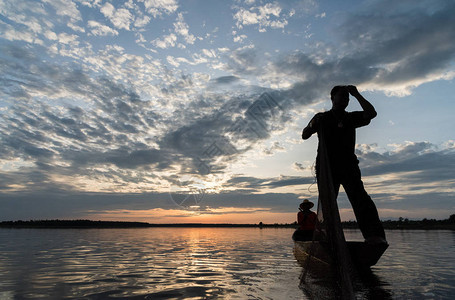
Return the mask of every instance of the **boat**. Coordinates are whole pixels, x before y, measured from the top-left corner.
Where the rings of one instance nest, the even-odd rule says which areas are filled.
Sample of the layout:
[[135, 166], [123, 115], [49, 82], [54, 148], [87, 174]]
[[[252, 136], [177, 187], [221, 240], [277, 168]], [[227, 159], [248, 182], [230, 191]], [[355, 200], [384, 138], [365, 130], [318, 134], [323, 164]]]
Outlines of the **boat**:
[[332, 172], [328, 155], [326, 141], [326, 133], [323, 127], [318, 131], [319, 143], [318, 148], [319, 166], [317, 171], [318, 197], [318, 220], [312, 241], [307, 241], [299, 239], [298, 229], [293, 235], [294, 245], [294, 255], [303, 268], [303, 272], [301, 278], [301, 285], [304, 286], [307, 273], [313, 273], [316, 278], [327, 278], [327, 275], [333, 273], [337, 283], [339, 283], [341, 299], [355, 299], [355, 281], [359, 274], [370, 271], [370, 267], [376, 264], [382, 255], [388, 247], [388, 243], [384, 241], [378, 243], [350, 241], [346, 241], [342, 227], [337, 201], [338, 190], [336, 190], [333, 183]]
[[[376, 264], [389, 245], [386, 243], [372, 244], [360, 241], [347, 241], [346, 243], [351, 260], [354, 266], [358, 269], [368, 269]], [[294, 254], [299, 263], [303, 264], [306, 260], [310, 258], [315, 261], [329, 265], [333, 265], [333, 258], [330, 251], [329, 245], [327, 242], [319, 241], [302, 241], [294, 240]]]
[[346, 241], [347, 247], [351, 260], [351, 264], [349, 270], [353, 290], [349, 293], [340, 281], [338, 268], [335, 264], [328, 248], [328, 243], [316, 241], [294, 241], [294, 256], [302, 268], [299, 287], [309, 299], [392, 299], [392, 295], [387, 290], [383, 288], [386, 285], [384, 280], [379, 278], [370, 267], [376, 264], [388, 245], [384, 244], [376, 245], [368, 244], [362, 241]]

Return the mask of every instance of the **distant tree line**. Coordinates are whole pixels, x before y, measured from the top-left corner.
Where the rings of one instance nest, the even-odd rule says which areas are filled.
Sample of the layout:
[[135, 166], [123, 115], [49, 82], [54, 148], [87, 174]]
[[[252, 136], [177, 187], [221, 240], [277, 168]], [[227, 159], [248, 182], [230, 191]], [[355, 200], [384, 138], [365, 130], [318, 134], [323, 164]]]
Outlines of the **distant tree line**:
[[[262, 221], [257, 224], [229, 224], [225, 223], [215, 224], [193, 223], [159, 224], [154, 224], [143, 222], [106, 221], [78, 220], [59, 220], [54, 220], [6, 221], [0, 222], [0, 227], [7, 228], [134, 228], [157, 227], [248, 227], [271, 228], [298, 228], [297, 222], [289, 223], [284, 223], [264, 224]], [[455, 230], [455, 214], [453, 214], [447, 219], [443, 220], [429, 219], [425, 218], [421, 220], [411, 220], [401, 217], [396, 220], [386, 220], [381, 222], [385, 229], [448, 229]], [[358, 229], [357, 221], [346, 221], [342, 223], [343, 228], [350, 229]]]
[[[381, 221], [385, 229], [450, 229], [455, 230], [455, 214], [452, 214], [448, 219], [440, 220], [433, 219], [429, 219], [425, 218], [421, 220], [410, 220], [407, 218], [399, 217], [398, 220], [389, 220]], [[356, 221], [348, 221], [346, 222], [342, 222], [343, 228], [358, 228]]]
[[13, 227], [18, 228], [22, 227], [33, 228], [119, 228], [142, 227], [148, 227], [149, 224], [144, 222], [133, 222], [111, 221], [103, 221], [81, 220], [60, 220], [57, 219], [53, 220], [36, 220], [24, 221], [20, 220], [16, 221], [5, 221], [0, 223], [0, 227]]
[[[159, 224], [154, 224], [143, 222], [106, 221], [78, 220], [57, 220], [35, 220], [25, 221], [21, 220], [15, 221], [6, 221], [0, 222], [0, 227], [13, 228], [131, 228], [162, 227], [259, 227], [259, 224], [228, 224], [224, 223], [218, 224], [190, 223]], [[286, 224], [275, 224], [273, 225], [264, 225], [267, 226], [286, 226]], [[293, 225], [287, 224], [288, 227]]]

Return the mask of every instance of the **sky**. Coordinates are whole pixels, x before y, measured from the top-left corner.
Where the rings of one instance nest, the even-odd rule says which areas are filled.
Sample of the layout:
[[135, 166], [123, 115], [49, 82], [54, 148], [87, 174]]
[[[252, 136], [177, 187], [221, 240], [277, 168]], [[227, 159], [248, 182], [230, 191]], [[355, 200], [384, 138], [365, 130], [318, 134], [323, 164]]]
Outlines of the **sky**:
[[[289, 223], [295, 221], [298, 204], [307, 198], [316, 203], [318, 195], [314, 174], [317, 135], [303, 142], [301, 132], [315, 113], [331, 109], [329, 92], [334, 85], [353, 84], [375, 106], [378, 116], [366, 127], [358, 128], [356, 149], [365, 186], [377, 206], [381, 219], [407, 218], [412, 219], [432, 218], [445, 219], [455, 212], [455, 89], [454, 85], [455, 69], [455, 2], [451, 0], [401, 0], [332, 1], [300, 0], [273, 1], [143, 0], [0, 0], [0, 216], [0, 220], [75, 219], [142, 221], [153, 223]], [[338, 201], [342, 220], [354, 220], [346, 195], [341, 191]], [[347, 111], [361, 110], [352, 96]]]

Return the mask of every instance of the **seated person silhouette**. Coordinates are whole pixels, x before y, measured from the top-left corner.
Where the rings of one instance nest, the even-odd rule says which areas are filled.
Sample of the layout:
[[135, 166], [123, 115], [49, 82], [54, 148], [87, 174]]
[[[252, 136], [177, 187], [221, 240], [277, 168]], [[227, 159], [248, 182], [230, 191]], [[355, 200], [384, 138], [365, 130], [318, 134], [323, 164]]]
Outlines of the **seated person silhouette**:
[[299, 211], [297, 215], [298, 224], [299, 226], [292, 236], [293, 240], [298, 241], [312, 241], [317, 221], [317, 214], [310, 210], [315, 204], [306, 199], [299, 205]]

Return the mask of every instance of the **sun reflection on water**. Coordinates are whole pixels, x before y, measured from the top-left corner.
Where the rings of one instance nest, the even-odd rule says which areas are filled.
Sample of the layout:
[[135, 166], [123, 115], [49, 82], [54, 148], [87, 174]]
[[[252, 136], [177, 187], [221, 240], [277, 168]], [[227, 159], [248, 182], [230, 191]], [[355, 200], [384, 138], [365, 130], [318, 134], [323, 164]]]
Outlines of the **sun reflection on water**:
[[[37, 298], [75, 298], [85, 297], [90, 299], [116, 297], [126, 298], [135, 296], [147, 298], [193, 298], [197, 299], [214, 298], [248, 298], [248, 295], [268, 295], [283, 288], [283, 283], [277, 285], [283, 275], [291, 273], [293, 288], [287, 299], [301, 299], [302, 293], [298, 289], [298, 278], [299, 268], [292, 255], [292, 244], [289, 229], [268, 230], [236, 228], [149, 228], [141, 229], [43, 230], [21, 234], [12, 238], [2, 247], [17, 250], [0, 259], [5, 274], [0, 276], [3, 283], [0, 287], [0, 295], [14, 291], [18, 297]], [[4, 277], [13, 278], [13, 281], [3, 281]]]
[[[226, 228], [165, 228], [119, 229], [3, 229], [0, 234], [0, 299], [160, 299], [247, 299], [251, 298], [272, 299], [305, 299], [310, 296], [299, 286], [302, 269], [293, 254], [292, 229]], [[455, 292], [455, 272], [453, 266], [454, 233], [447, 231], [387, 231], [390, 246], [373, 270], [373, 274], [367, 284], [359, 290], [359, 295], [388, 295], [393, 298], [416, 299], [427, 297], [438, 299], [451, 299]], [[328, 291], [321, 283], [321, 278], [314, 278], [313, 284], [318, 292], [324, 293]], [[357, 231], [346, 231], [347, 239], [357, 239], [361, 234]]]

